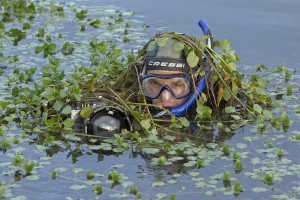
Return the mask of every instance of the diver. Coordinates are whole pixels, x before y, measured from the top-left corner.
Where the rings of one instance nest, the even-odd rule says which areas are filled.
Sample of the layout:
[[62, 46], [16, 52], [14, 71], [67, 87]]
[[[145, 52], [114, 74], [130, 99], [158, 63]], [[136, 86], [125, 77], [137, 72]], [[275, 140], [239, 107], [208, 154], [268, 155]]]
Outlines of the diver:
[[[188, 64], [184, 49], [180, 51], [175, 51], [174, 47], [180, 40], [173, 38], [169, 38], [167, 44], [163, 46], [159, 46], [156, 44], [155, 48], [147, 54], [144, 63], [143, 70], [140, 76], [141, 87], [145, 96], [152, 99], [152, 103], [156, 105], [160, 105], [165, 108], [169, 108], [172, 114], [177, 115], [182, 115], [188, 112], [191, 107], [195, 105], [196, 100], [204, 89], [205, 88], [209, 70], [208, 63], [208, 59], [209, 55], [206, 53], [207, 58], [200, 57], [199, 63], [193, 68]], [[208, 37], [206, 41], [208, 48], [213, 49], [213, 37], [207, 24], [203, 20], [199, 20], [199, 25]], [[166, 114], [166, 110], [155, 115], [157, 116]], [[200, 72], [205, 70], [205, 75], [201, 77]]]
[[[174, 50], [174, 46], [179, 42], [184, 45], [188, 44], [191, 48], [194, 43], [193, 38], [182, 34], [174, 33], [174, 37], [170, 37], [164, 46], [156, 44], [153, 49], [144, 51], [148, 48], [149, 42], [144, 48], [142, 52], [138, 57], [142, 57], [143, 63], [134, 68], [131, 73], [127, 72], [121, 77], [119, 86], [127, 96], [126, 99], [130, 96], [143, 96], [151, 104], [155, 105], [153, 116], [157, 118], [171, 113], [176, 116], [180, 116], [195, 111], [196, 102], [202, 92], [208, 92], [207, 83], [211, 69], [210, 67], [211, 61], [209, 50], [213, 48], [214, 41], [210, 29], [204, 20], [200, 20], [199, 25], [206, 36], [206, 46], [200, 51], [198, 51], [198, 61], [194, 66], [190, 66], [188, 62], [186, 48]], [[119, 106], [104, 103], [101, 101], [98, 103], [93, 102], [88, 104], [88, 106], [92, 105], [94, 109], [89, 116], [85, 119], [80, 118], [79, 114], [80, 108], [73, 112], [72, 117], [84, 125], [84, 132], [89, 134], [108, 137], [116, 133], [120, 133], [122, 129], [126, 129], [132, 131], [131, 115]], [[156, 38], [162, 37], [164, 33], [156, 35]], [[137, 97], [134, 102], [141, 102]], [[109, 101], [114, 101], [115, 98], [110, 98]], [[134, 91], [137, 87], [139, 91]], [[134, 93], [139, 95], [130, 95]], [[118, 85], [118, 80], [115, 84]]]

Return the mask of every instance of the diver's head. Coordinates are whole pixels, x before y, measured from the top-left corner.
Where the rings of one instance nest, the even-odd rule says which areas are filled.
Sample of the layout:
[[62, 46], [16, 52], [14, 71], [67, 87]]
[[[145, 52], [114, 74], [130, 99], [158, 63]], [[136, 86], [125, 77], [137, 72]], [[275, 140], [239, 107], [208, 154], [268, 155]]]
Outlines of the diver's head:
[[174, 51], [174, 45], [180, 41], [174, 38], [169, 38], [167, 44], [163, 46], [156, 46], [152, 51], [148, 52], [144, 62], [143, 71], [141, 75], [141, 83], [143, 92], [145, 96], [151, 98], [153, 104], [157, 105], [161, 105], [166, 108], [171, 108], [179, 106], [186, 102], [189, 97], [194, 89], [193, 85], [193, 79], [194, 77], [190, 67], [187, 62], [184, 50]]

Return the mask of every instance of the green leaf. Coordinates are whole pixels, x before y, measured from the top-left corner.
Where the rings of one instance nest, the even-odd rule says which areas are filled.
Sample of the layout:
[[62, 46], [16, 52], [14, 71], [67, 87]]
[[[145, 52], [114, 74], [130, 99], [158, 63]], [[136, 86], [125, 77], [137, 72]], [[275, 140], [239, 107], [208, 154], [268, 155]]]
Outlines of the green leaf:
[[40, 178], [39, 175], [29, 175], [31, 176], [26, 176], [26, 179], [31, 181], [38, 180]]
[[148, 51], [152, 51], [155, 47], [156, 45], [156, 41], [151, 41], [148, 46], [147, 49]]
[[189, 127], [190, 126], [190, 122], [184, 117], [179, 119], [181, 120], [180, 121], [181, 125], [183, 125], [185, 127]]
[[62, 108], [63, 104], [61, 101], [56, 101], [53, 106], [53, 108], [57, 111], [58, 111]]
[[151, 126], [150, 120], [143, 120], [140, 122], [142, 127], [147, 130], [149, 130]]
[[265, 90], [261, 89], [263, 88], [256, 87], [256, 93], [260, 95], [265, 95], [266, 94]]
[[35, 49], [35, 53], [37, 54], [41, 53], [44, 49], [42, 46], [37, 46]]
[[144, 118], [139, 111], [134, 111], [132, 112], [135, 117], [139, 120], [142, 120]]
[[234, 71], [237, 71], [237, 67], [235, 63], [233, 62], [232, 62], [228, 64], [229, 68]]
[[45, 120], [44, 124], [45, 122], [45, 125], [50, 126], [54, 124], [54, 121], [52, 119], [49, 119]]
[[78, 190], [83, 189], [88, 187], [85, 185], [73, 185], [69, 187], [71, 188], [69, 189]]
[[153, 182], [152, 185], [152, 187], [161, 187], [165, 186], [165, 183], [163, 182]]
[[234, 186], [234, 193], [244, 192], [243, 191], [243, 190], [241, 186], [240, 185], [239, 181], [237, 181]]
[[163, 38], [158, 38], [157, 41], [158, 46], [163, 47], [161, 46], [165, 46], [168, 42], [169, 38], [167, 37], [161, 37]]
[[231, 115], [233, 119], [238, 120], [240, 120], [242, 118], [238, 115]]
[[225, 101], [227, 101], [231, 98], [231, 94], [226, 87], [225, 89], [224, 87], [223, 93], [223, 97]]
[[164, 137], [164, 139], [172, 141], [176, 139], [176, 136], [174, 136], [168, 135]]
[[263, 110], [263, 115], [267, 118], [271, 119], [273, 117], [271, 112], [268, 110]]
[[296, 113], [300, 113], [300, 106], [298, 106], [295, 110]]
[[189, 65], [189, 66], [193, 68], [193, 67], [197, 66], [197, 65], [199, 61], [199, 57], [194, 53], [196, 52], [193, 51], [189, 52], [189, 53], [187, 57], [187, 61]]
[[124, 164], [116, 164], [112, 166], [110, 167], [112, 168], [121, 168], [125, 166]]
[[63, 123], [65, 127], [70, 127], [71, 128], [74, 124], [74, 123], [73, 119], [69, 118], [67, 119], [66, 119]]
[[259, 102], [265, 102], [268, 98], [268, 96], [266, 95], [261, 95], [259, 98]]
[[84, 171], [84, 169], [80, 168], [73, 168], [72, 171], [76, 174], [80, 173]]
[[210, 118], [212, 113], [212, 109], [211, 108], [207, 106], [200, 105], [196, 107], [197, 116], [201, 119]]
[[85, 119], [86, 118], [91, 114], [94, 109], [93, 108], [89, 106], [90, 107], [86, 107], [82, 108], [81, 113], [80, 111], [80, 116]]
[[77, 15], [75, 15], [77, 19], [82, 20], [86, 17], [87, 17], [88, 10], [82, 10], [79, 12], [75, 14]]
[[274, 173], [271, 172], [269, 173], [264, 177], [264, 181], [268, 183], [272, 183], [274, 180]]
[[288, 96], [293, 94], [293, 90], [291, 85], [290, 84], [287, 88], [287, 94]]
[[63, 114], [67, 115], [70, 114], [72, 109], [71, 106], [65, 106], [67, 107], [63, 108], [62, 113]]
[[260, 105], [256, 104], [254, 104], [253, 107], [254, 110], [260, 114], [262, 111], [262, 107]]
[[34, 133], [41, 133], [41, 129], [39, 127], [35, 127], [33, 130]]
[[95, 28], [98, 28], [100, 26], [101, 22], [100, 20], [96, 20], [92, 22], [91, 21], [90, 25]]
[[231, 177], [231, 173], [229, 171], [225, 171], [223, 174], [224, 181], [225, 180], [229, 180]]
[[221, 45], [221, 49], [226, 49], [230, 46], [230, 42], [229, 41], [225, 39], [225, 40], [222, 41]]
[[261, 187], [256, 187], [252, 188], [252, 191], [257, 193], [262, 192], [268, 191], [268, 189]]
[[228, 105], [225, 109], [225, 112], [228, 113], [232, 113], [236, 112], [235, 107], [229, 106]]
[[214, 47], [219, 47], [220, 46], [220, 42], [216, 40], [215, 42], [214, 40]]
[[178, 42], [174, 45], [173, 50], [176, 51], [180, 51], [184, 49], [184, 44], [182, 42]]
[[261, 88], [266, 88], [268, 84], [268, 82], [263, 79], [259, 79], [258, 81], [258, 85], [259, 84]]
[[239, 88], [234, 84], [232, 84], [232, 91], [235, 95], [239, 92]]
[[24, 170], [28, 173], [30, 173], [34, 167], [34, 162], [30, 160], [29, 160], [26, 165], [23, 166]]
[[142, 149], [144, 153], [145, 152], [147, 154], [155, 154], [159, 152], [160, 150], [157, 148], [144, 148]]
[[290, 121], [288, 115], [286, 115], [282, 121], [282, 125], [286, 127], [288, 127], [290, 125]]

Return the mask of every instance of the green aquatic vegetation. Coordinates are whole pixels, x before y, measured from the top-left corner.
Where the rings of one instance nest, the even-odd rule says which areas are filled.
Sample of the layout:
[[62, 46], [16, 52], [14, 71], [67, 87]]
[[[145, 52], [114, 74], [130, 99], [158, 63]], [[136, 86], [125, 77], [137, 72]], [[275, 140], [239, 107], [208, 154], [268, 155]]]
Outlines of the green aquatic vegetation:
[[34, 3], [33, 2], [28, 5], [26, 1], [22, 0], [15, 1], [11, 1], [3, 0], [2, 2], [1, 0], [2, 10], [4, 11], [2, 15], [4, 16], [3, 21], [8, 22], [13, 21], [13, 16], [17, 17], [19, 19], [23, 19], [26, 17], [28, 17], [30, 19], [34, 17], [35, 17], [36, 11], [36, 7]]
[[63, 55], [68, 55], [72, 54], [75, 49], [75, 48], [70, 42], [66, 42], [63, 46], [61, 50], [61, 51]]
[[234, 150], [232, 158], [234, 159], [232, 160], [236, 160], [235, 161], [239, 159], [239, 156], [236, 150], [235, 152]]
[[[187, 189], [179, 188], [183, 185], [190, 184], [198, 189], [196, 195], [223, 195], [233, 194], [227, 190], [231, 187], [230, 182], [236, 179], [232, 176], [228, 178], [229, 182], [224, 182], [225, 173], [220, 176], [206, 180], [207, 175], [202, 172], [208, 169], [212, 175], [221, 171], [232, 170], [231, 157], [223, 156], [226, 151], [234, 160], [251, 158], [251, 148], [255, 149], [260, 148], [261, 142], [266, 136], [272, 137], [271, 126], [277, 127], [279, 131], [292, 125], [293, 118], [286, 115], [289, 111], [284, 99], [288, 94], [288, 90], [282, 90], [278, 93], [283, 94], [282, 100], [275, 100], [277, 93], [271, 94], [273, 86], [264, 74], [265, 66], [260, 66], [260, 70], [249, 82], [242, 79], [243, 74], [238, 74], [238, 67], [234, 62], [239, 60], [237, 56], [227, 40], [222, 41], [220, 53], [213, 62], [220, 77], [217, 73], [211, 78], [221, 86], [215, 97], [215, 105], [221, 105], [224, 101], [229, 104], [224, 107], [224, 113], [229, 115], [230, 119], [217, 122], [214, 117], [215, 110], [207, 105], [210, 97], [202, 95], [198, 100], [196, 122], [201, 133], [190, 138], [182, 131], [192, 123], [186, 118], [172, 118], [170, 127], [166, 128], [162, 126], [146, 112], [140, 112], [139, 105], [133, 103], [125, 97], [130, 95], [128, 91], [122, 92], [114, 88], [118, 78], [122, 81], [127, 81], [120, 75], [135, 62], [140, 63], [142, 59], [135, 60], [136, 52], [126, 52], [122, 42], [134, 41], [131, 36], [135, 22], [126, 22], [126, 15], [116, 12], [117, 16], [112, 16], [110, 23], [105, 19], [93, 17], [87, 20], [76, 18], [82, 22], [75, 21], [76, 27], [86, 27], [83, 23], [90, 24], [98, 18], [101, 22], [97, 28], [111, 29], [109, 40], [103, 40], [101, 32], [87, 41], [88, 45], [84, 49], [84, 43], [78, 43], [74, 41], [66, 41], [67, 34], [63, 33], [57, 41], [57, 32], [51, 32], [52, 27], [42, 26], [51, 22], [51, 17], [39, 26], [44, 29], [43, 37], [49, 44], [55, 44], [59, 47], [66, 45], [53, 54], [45, 53], [49, 60], [42, 59], [42, 64], [37, 64], [37, 68], [21, 67], [25, 57], [20, 54], [16, 60], [13, 56], [8, 57], [16, 67], [13, 74], [9, 76], [8, 89], [12, 96], [0, 102], [0, 120], [3, 125], [0, 129], [1, 143], [1, 152], [20, 151], [14, 147], [27, 145], [21, 143], [26, 139], [34, 147], [29, 156], [40, 156], [35, 152], [44, 153], [51, 156], [58, 152], [60, 156], [65, 154], [73, 158], [66, 161], [65, 170], [70, 171], [69, 160], [75, 165], [70, 176], [65, 171], [58, 169], [46, 168], [42, 170], [38, 167], [45, 167], [35, 162], [33, 174], [27, 179], [18, 174], [15, 181], [23, 179], [25, 185], [30, 180], [35, 180], [47, 170], [50, 175], [71, 181], [71, 189], [84, 191], [92, 189], [96, 194], [102, 194], [102, 188], [97, 181], [101, 180], [103, 187], [103, 199], [110, 195], [129, 196], [133, 187], [125, 181], [128, 177], [124, 174], [117, 171], [115, 176], [122, 175], [119, 181], [114, 181], [110, 171], [111, 181], [121, 184], [109, 190], [111, 182], [105, 182], [106, 177], [99, 179], [105, 175], [97, 173], [91, 162], [91, 168], [83, 169], [78, 166], [87, 155], [98, 155], [99, 162], [108, 162], [112, 158], [104, 153], [116, 152], [118, 161], [130, 154], [130, 159], [138, 159], [142, 155], [156, 162], [148, 162], [147, 166], [141, 164], [146, 173], [138, 172], [143, 179], [145, 184], [149, 184], [154, 198], [165, 198], [172, 192], [160, 193], [161, 187], [167, 191], [172, 183], [174, 188], [178, 185], [177, 192], [183, 194], [188, 193]], [[72, 109], [70, 102], [79, 101], [84, 97], [97, 92], [107, 92], [109, 87], [123, 99], [126, 106], [117, 98], [115, 104], [125, 109], [128, 113], [132, 112], [142, 126], [139, 130], [129, 133], [124, 131], [110, 139], [104, 141], [99, 144], [97, 139], [84, 135], [80, 133], [75, 134], [71, 128], [74, 123], [69, 117]], [[253, 133], [259, 140], [248, 139], [237, 145], [239, 153], [230, 149], [228, 143], [223, 149], [224, 140], [230, 140], [232, 135], [240, 133], [241, 128], [253, 123], [256, 129]], [[273, 161], [278, 149], [273, 148], [270, 152], [259, 153], [259, 159], [250, 160], [259, 172], [253, 172], [253, 178], [259, 173], [269, 174], [264, 167], [270, 165], [274, 168], [280, 168]], [[26, 160], [34, 159], [25, 154], [7, 154], [3, 156], [9, 161], [10, 165], [15, 162], [14, 168], [4, 163], [0, 163], [1, 167], [5, 166], [5, 173], [10, 173], [9, 170], [22, 169]], [[183, 41], [175, 44], [174, 49], [178, 51], [187, 48], [188, 61], [193, 65], [201, 60], [203, 50], [205, 46], [195, 50], [186, 46]], [[245, 108], [236, 107], [229, 102], [239, 93], [245, 92], [246, 99]], [[71, 60], [83, 51], [90, 53], [90, 63], [76, 60], [65, 63], [65, 59]], [[17, 137], [6, 130], [11, 127], [16, 124], [22, 127], [22, 137]], [[293, 75], [285, 68], [279, 66], [277, 70], [286, 79], [292, 80]], [[138, 198], [149, 198], [149, 191], [146, 185], [143, 189], [139, 188]], [[94, 108], [88, 106], [81, 110], [82, 117], [87, 118]], [[61, 10], [51, 2], [49, 7], [53, 18]], [[91, 170], [95, 170], [93, 182], [86, 182], [85, 176]], [[33, 38], [38, 41], [31, 29], [22, 29], [27, 32], [25, 39]], [[146, 174], [148, 167], [153, 168], [153, 172], [163, 173], [156, 175], [157, 180], [153, 181], [154, 175]], [[167, 41], [167, 37], [157, 38], [153, 37], [154, 41], [162, 45]], [[282, 139], [276, 138], [272, 143], [278, 147], [284, 139], [284, 135]], [[175, 171], [181, 174], [173, 177], [179, 180], [166, 181]], [[114, 33], [120, 29], [121, 38], [115, 41]], [[292, 160], [282, 158], [279, 162], [284, 166]], [[208, 128], [213, 128], [216, 122], [220, 136]], [[96, 166], [105, 174], [111, 169], [103, 169], [101, 164]], [[57, 161], [50, 161], [54, 166], [61, 164]], [[296, 89], [293, 87], [291, 96], [296, 95]], [[166, 135], [160, 136], [161, 130], [166, 130]], [[65, 15], [69, 14], [68, 5], [64, 11]], [[14, 186], [4, 185], [7, 191]], [[134, 179], [134, 183], [138, 185], [140, 179]], [[47, 3], [44, 9], [50, 14]], [[33, 48], [41, 45], [41, 43], [34, 43]], [[42, 9], [37, 6], [36, 11], [41, 13]], [[267, 71], [270, 76], [278, 73]], [[291, 175], [299, 172], [288, 170]], [[247, 169], [252, 169], [247, 164], [243, 162]], [[223, 176], [223, 187], [219, 188]], [[127, 77], [136, 77], [136, 74], [131, 74]], [[275, 169], [275, 179], [279, 177]], [[202, 143], [202, 137], [208, 140]], [[291, 107], [293, 112], [298, 107]], [[143, 107], [152, 106], [145, 103]], [[221, 162], [222, 169], [217, 168]], [[45, 50], [43, 45], [40, 53]], [[180, 136], [185, 139], [179, 141]], [[137, 148], [141, 152], [134, 152]], [[174, 171], [167, 171], [177, 167]], [[249, 191], [245, 183], [245, 190]], [[203, 42], [204, 38], [197, 39]], [[76, 68], [67, 68], [66, 65]], [[91, 141], [92, 145], [85, 143]], [[9, 14], [12, 19], [14, 14]], [[54, 181], [59, 184], [59, 179]], [[8, 143], [10, 147], [5, 148]], [[260, 120], [255, 120], [254, 116]], [[72, 49], [71, 44], [76, 50]]]
[[164, 165], [166, 162], [167, 161], [165, 156], [161, 156], [159, 157], [157, 162], [159, 163], [157, 164]]
[[137, 187], [133, 186], [130, 186], [130, 194], [138, 195], [137, 194]]
[[97, 27], [101, 26], [101, 21], [99, 20], [95, 20], [91, 22], [90, 25], [95, 28], [99, 28]]
[[52, 173], [52, 179], [56, 179], [57, 175], [57, 171], [55, 169]]
[[44, 28], [39, 28], [37, 33], [36, 36], [40, 38], [44, 38], [45, 34], [45, 32]]
[[16, 28], [14, 29], [10, 29], [8, 33], [9, 36], [13, 38], [13, 41], [15, 46], [18, 45], [18, 42], [21, 41], [21, 40], [26, 38], [26, 32], [22, 32], [22, 31]]
[[24, 158], [20, 156], [16, 156], [14, 162], [12, 162], [13, 166], [17, 166], [16, 167], [21, 165], [21, 164], [25, 162], [25, 158]]
[[274, 179], [274, 173], [271, 172], [269, 173], [264, 177], [264, 181], [268, 184], [269, 184], [273, 183]]
[[85, 24], [81, 24], [83, 25], [80, 25], [80, 31], [83, 32], [87, 29], [86, 28]]
[[23, 24], [23, 30], [30, 29], [31, 27], [30, 23], [27, 23], [27, 22]]
[[2, 147], [5, 149], [7, 149], [11, 147], [12, 145], [10, 141], [6, 138], [3, 138], [2, 143]]
[[34, 166], [34, 162], [30, 160], [26, 163], [28, 164], [23, 165], [24, 170], [28, 173], [31, 173], [32, 169], [33, 171]]
[[223, 151], [225, 155], [229, 155], [231, 151], [228, 144], [225, 146], [224, 144], [223, 148]]
[[241, 170], [245, 167], [244, 166], [239, 159], [235, 161], [235, 169], [237, 170]]
[[88, 171], [86, 174], [88, 180], [90, 180], [94, 178], [94, 172], [92, 171]]
[[88, 10], [81, 10], [80, 12], [76, 13], [75, 17], [79, 20], [82, 20], [87, 17]]
[[44, 43], [44, 45], [42, 46], [37, 46], [35, 49], [35, 53], [40, 54], [38, 53], [44, 52], [44, 58], [45, 58], [49, 55], [51, 55], [55, 54], [59, 51], [56, 47], [56, 44], [52, 43], [48, 44], [49, 43]]
[[120, 181], [123, 175], [121, 174], [116, 173], [118, 172], [112, 171], [108, 174], [108, 179], [111, 180], [115, 183], [121, 182]]
[[277, 156], [278, 155], [279, 156], [283, 156], [287, 154], [281, 149], [281, 145], [278, 150]]
[[239, 181], [236, 181], [236, 182], [233, 189], [235, 194], [240, 194], [238, 193], [243, 192], [243, 190], [241, 186]]
[[223, 180], [230, 180], [231, 176], [231, 173], [229, 171], [225, 171], [223, 175]]
[[61, 7], [57, 7], [56, 10], [59, 15], [64, 15], [64, 8], [60, 6]]
[[96, 194], [100, 195], [101, 194], [102, 194], [103, 189], [101, 188], [103, 187], [99, 185], [95, 187], [95, 190]]

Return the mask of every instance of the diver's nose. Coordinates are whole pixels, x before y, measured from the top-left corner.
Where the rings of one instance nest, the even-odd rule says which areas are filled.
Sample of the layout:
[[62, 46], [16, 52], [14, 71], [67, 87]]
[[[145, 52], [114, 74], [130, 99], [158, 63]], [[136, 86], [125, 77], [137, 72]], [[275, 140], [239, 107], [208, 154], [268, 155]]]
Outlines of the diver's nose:
[[171, 92], [168, 90], [166, 89], [162, 91], [161, 96], [162, 101], [168, 101], [172, 100], [173, 96]]

